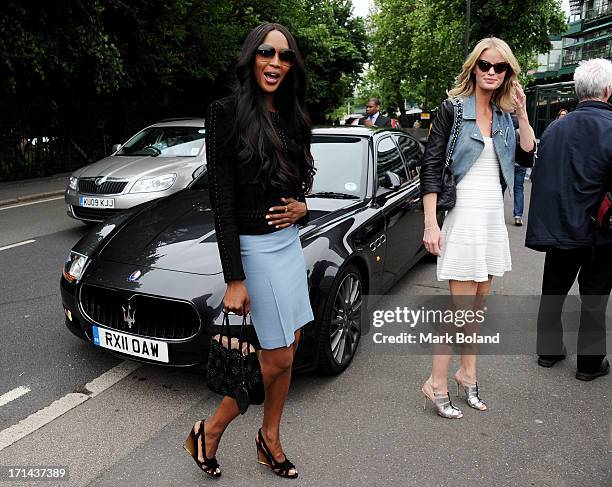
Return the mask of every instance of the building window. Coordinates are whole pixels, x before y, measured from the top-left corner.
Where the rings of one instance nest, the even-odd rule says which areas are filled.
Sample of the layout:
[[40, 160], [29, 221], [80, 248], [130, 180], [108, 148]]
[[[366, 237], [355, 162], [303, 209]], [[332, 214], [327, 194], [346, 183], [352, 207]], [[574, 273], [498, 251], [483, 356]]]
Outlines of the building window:
[[612, 0], [591, 0], [586, 2], [585, 1], [584, 19], [588, 21], [607, 15], [612, 14]]

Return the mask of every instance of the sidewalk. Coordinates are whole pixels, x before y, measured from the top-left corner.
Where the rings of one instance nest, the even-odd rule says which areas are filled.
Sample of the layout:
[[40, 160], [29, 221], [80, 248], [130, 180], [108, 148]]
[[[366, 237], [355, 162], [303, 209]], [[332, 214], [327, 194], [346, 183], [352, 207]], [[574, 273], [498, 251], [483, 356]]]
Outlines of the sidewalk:
[[63, 195], [67, 185], [67, 179], [71, 173], [63, 173], [47, 177], [7, 182], [0, 182], [0, 207], [27, 201], [43, 198]]

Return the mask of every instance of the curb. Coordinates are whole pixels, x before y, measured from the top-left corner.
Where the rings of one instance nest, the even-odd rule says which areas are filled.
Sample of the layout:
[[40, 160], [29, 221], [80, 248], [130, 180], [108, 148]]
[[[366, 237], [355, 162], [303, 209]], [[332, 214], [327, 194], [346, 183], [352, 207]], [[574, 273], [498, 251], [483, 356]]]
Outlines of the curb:
[[31, 194], [10, 199], [0, 200], [0, 207], [18, 203], [31, 201], [45, 198], [50, 197], [62, 195], [65, 193], [65, 189], [59, 190], [39, 193]]

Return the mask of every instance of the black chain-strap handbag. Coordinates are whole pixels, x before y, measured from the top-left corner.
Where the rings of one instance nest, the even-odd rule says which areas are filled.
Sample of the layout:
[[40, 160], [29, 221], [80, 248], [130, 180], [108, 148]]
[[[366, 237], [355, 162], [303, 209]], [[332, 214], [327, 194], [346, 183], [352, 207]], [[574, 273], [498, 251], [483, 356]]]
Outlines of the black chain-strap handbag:
[[452, 157], [461, 126], [462, 118], [462, 100], [457, 98], [456, 105], [454, 112], [454, 122], [450, 137], [450, 145], [442, 171], [441, 178], [441, 188], [437, 198], [437, 211], [446, 211], [451, 209], [455, 206], [456, 200], [456, 185], [455, 178], [450, 167], [452, 163]]
[[248, 408], [249, 404], [262, 404], [265, 397], [263, 378], [256, 350], [252, 343], [248, 340], [247, 321], [246, 313], [243, 312], [243, 318], [239, 337], [232, 337], [229, 319], [229, 314], [224, 312], [223, 321], [220, 333], [212, 337], [209, 351], [207, 377], [207, 385], [212, 391], [235, 399], [241, 414], [245, 413]]

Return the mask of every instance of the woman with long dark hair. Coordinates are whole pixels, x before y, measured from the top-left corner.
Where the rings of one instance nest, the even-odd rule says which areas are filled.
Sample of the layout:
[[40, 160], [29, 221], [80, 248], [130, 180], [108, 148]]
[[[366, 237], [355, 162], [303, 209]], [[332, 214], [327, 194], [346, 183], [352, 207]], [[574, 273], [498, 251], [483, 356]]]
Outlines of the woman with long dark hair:
[[[313, 159], [310, 150], [311, 126], [304, 109], [305, 85], [304, 63], [294, 39], [288, 30], [280, 24], [266, 23], [255, 28], [245, 39], [236, 67], [238, 82], [234, 95], [212, 102], [206, 117], [206, 146], [211, 202], [214, 211], [217, 240], [227, 288], [223, 300], [224, 312], [249, 313], [262, 349], [259, 355], [265, 390], [263, 423], [256, 436], [257, 456], [260, 463], [268, 466], [280, 477], [297, 478], [297, 470], [284, 454], [280, 439], [280, 420], [290, 384], [292, 364], [299, 340], [301, 327], [314, 319], [309, 300], [304, 257], [296, 224], [307, 221], [307, 209], [304, 195], [311, 189], [314, 172]], [[193, 457], [200, 468], [213, 477], [222, 475], [215, 456], [223, 431], [240, 412], [235, 400], [226, 396], [209, 419], [196, 422], [190, 435], [197, 447]]]

